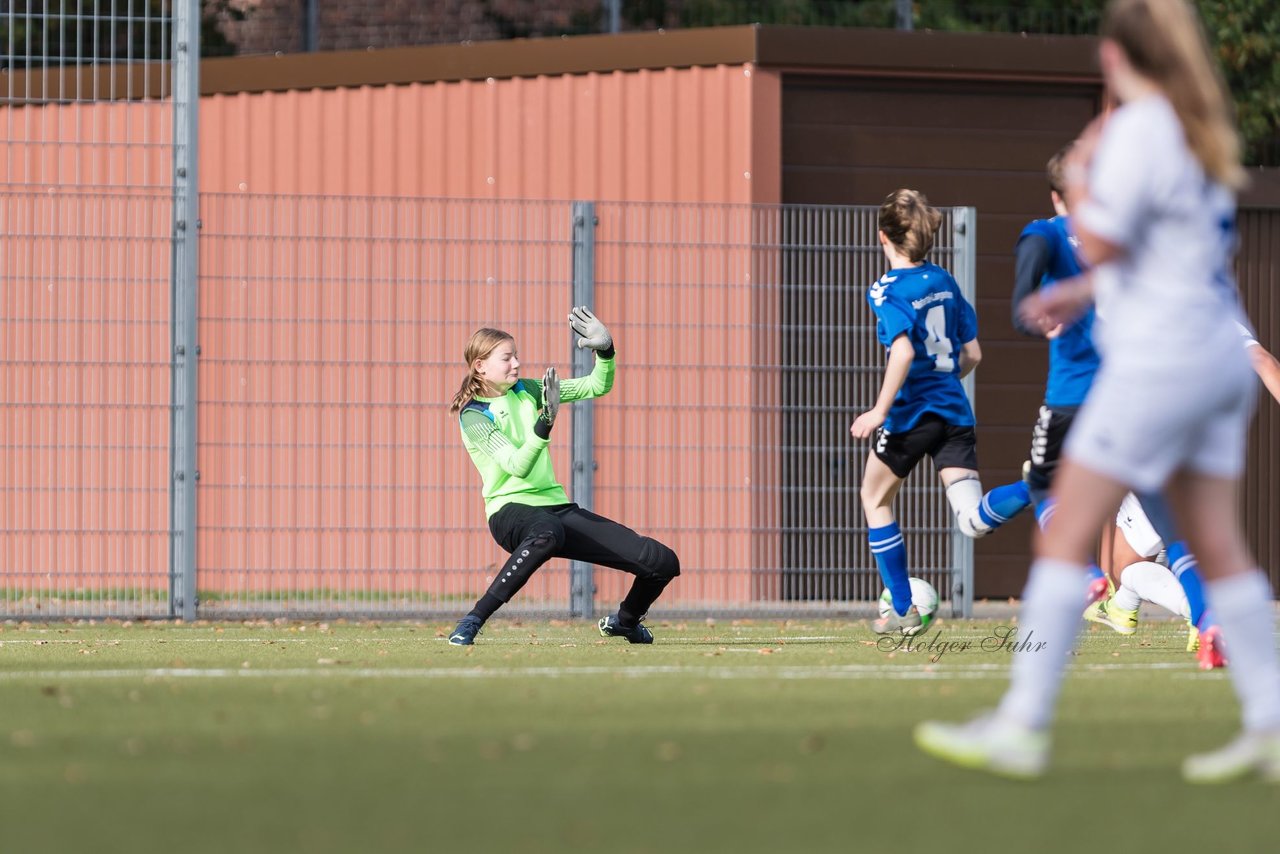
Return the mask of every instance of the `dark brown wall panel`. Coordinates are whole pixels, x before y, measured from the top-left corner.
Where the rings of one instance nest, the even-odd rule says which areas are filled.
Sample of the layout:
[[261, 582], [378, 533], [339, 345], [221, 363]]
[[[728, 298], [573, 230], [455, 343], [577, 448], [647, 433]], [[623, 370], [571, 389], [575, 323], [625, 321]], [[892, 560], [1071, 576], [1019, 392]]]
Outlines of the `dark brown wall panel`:
[[[1258, 413], [1251, 426], [1243, 494], [1244, 521], [1252, 550], [1261, 567], [1269, 573], [1273, 587], [1280, 587], [1280, 480], [1280, 405], [1262, 389], [1259, 393]], [[1280, 299], [1276, 296], [1280, 283], [1280, 209], [1245, 209], [1239, 214], [1240, 248], [1237, 261], [1237, 275], [1244, 304], [1262, 345], [1274, 354], [1280, 346]]]
[[[1012, 248], [1023, 226], [1031, 219], [1052, 215], [1043, 174], [1044, 162], [1088, 122], [1098, 105], [1099, 87], [1085, 84], [1005, 81], [913, 80], [791, 75], [783, 79], [783, 199], [787, 203], [879, 204], [887, 193], [902, 185], [920, 189], [937, 205], [971, 205], [978, 210], [977, 305], [985, 362], [978, 372], [976, 409], [979, 425], [979, 453], [985, 484], [990, 487], [1017, 477], [1028, 450], [1031, 428], [1042, 397], [1047, 363], [1045, 346], [1019, 335], [1010, 324], [1009, 300], [1012, 290]], [[979, 541], [976, 551], [976, 596], [1001, 597], [1020, 593], [1029, 563], [1030, 521], [1020, 519], [998, 535]]]

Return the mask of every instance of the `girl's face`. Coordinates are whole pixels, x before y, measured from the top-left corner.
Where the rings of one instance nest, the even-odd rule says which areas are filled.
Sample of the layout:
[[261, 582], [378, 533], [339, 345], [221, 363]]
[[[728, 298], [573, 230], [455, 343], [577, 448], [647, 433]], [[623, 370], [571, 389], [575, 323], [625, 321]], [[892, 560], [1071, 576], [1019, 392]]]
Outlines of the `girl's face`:
[[520, 364], [516, 355], [515, 341], [508, 339], [498, 344], [486, 358], [476, 360], [473, 366], [476, 373], [486, 384], [494, 397], [504, 394], [518, 381]]

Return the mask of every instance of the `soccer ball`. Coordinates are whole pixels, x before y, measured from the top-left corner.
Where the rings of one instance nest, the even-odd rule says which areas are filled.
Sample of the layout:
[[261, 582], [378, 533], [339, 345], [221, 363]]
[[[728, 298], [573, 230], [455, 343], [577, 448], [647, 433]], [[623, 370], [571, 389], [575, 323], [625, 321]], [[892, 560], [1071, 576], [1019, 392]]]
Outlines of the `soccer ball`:
[[[919, 634], [927, 630], [931, 624], [939, 604], [939, 593], [928, 581], [913, 576], [909, 580], [913, 602], [916, 606], [920, 614], [922, 623], [920, 627], [906, 631], [907, 636]], [[892, 597], [890, 592], [886, 587], [879, 598], [878, 607], [880, 618], [889, 617], [893, 612]]]

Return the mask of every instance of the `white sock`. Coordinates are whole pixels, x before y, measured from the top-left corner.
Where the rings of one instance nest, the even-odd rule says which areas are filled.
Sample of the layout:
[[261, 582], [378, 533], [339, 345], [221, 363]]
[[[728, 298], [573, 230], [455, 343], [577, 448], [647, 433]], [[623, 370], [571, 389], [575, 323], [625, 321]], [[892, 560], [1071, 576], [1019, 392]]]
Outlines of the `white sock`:
[[982, 520], [977, 512], [984, 495], [980, 479], [970, 477], [956, 481], [946, 487], [945, 492], [962, 533], [972, 538], [978, 538], [993, 529]]
[[1265, 575], [1255, 569], [1248, 572], [1223, 579], [1208, 581], [1205, 586], [1208, 601], [1215, 613], [1220, 624], [1229, 664], [1227, 669], [1241, 705], [1244, 727], [1248, 731], [1280, 731], [1280, 664], [1277, 659], [1272, 591]]
[[1081, 623], [1080, 602], [1084, 599], [1087, 586], [1086, 567], [1069, 562], [1040, 558], [1033, 563], [1023, 596], [1011, 674], [1011, 683], [998, 708], [998, 716], [1033, 729], [1042, 729], [1050, 723], [1066, 665]]
[[1190, 607], [1181, 585], [1169, 569], [1153, 561], [1141, 561], [1125, 567], [1121, 574], [1121, 585], [1113, 599], [1117, 607], [1126, 610], [1137, 610], [1141, 599], [1153, 603], [1185, 619], [1189, 619]]

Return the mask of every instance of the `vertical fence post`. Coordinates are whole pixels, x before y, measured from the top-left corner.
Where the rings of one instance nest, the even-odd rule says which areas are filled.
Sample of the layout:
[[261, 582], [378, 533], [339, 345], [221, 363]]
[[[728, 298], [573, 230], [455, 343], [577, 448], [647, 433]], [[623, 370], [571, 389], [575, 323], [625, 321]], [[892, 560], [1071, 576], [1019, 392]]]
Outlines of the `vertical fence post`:
[[170, 615], [192, 621], [196, 615], [196, 490], [199, 474], [197, 467], [197, 366], [199, 351], [197, 332], [197, 254], [199, 204], [197, 179], [199, 75], [201, 10], [199, 0], [177, 0], [174, 4], [173, 47], [174, 150], [171, 275], [172, 345], [171, 396]]
[[895, 14], [896, 28], [900, 30], [913, 30], [913, 5], [911, 0], [895, 0]]
[[[572, 306], [584, 305], [594, 308], [595, 229], [597, 221], [594, 202], [574, 202], [572, 210], [573, 239]], [[593, 482], [595, 469], [593, 407], [591, 401], [582, 401], [572, 406], [572, 500], [585, 509], [591, 509], [593, 504]], [[594, 615], [594, 590], [593, 568], [590, 563], [575, 560], [570, 562], [570, 614], [574, 617], [590, 617]], [[593, 367], [594, 351], [572, 345], [572, 374], [578, 376], [590, 373]]]
[[[976, 209], [972, 207], [953, 208], [953, 243], [955, 250], [953, 265], [953, 273], [964, 297], [973, 305], [976, 301]], [[974, 548], [972, 539], [960, 533], [957, 527], [952, 527], [952, 547], [954, 572], [952, 580], [952, 616], [971, 618], [973, 611], [974, 561]], [[970, 374], [961, 381], [967, 396], [976, 413], [975, 386], [974, 373]]]

